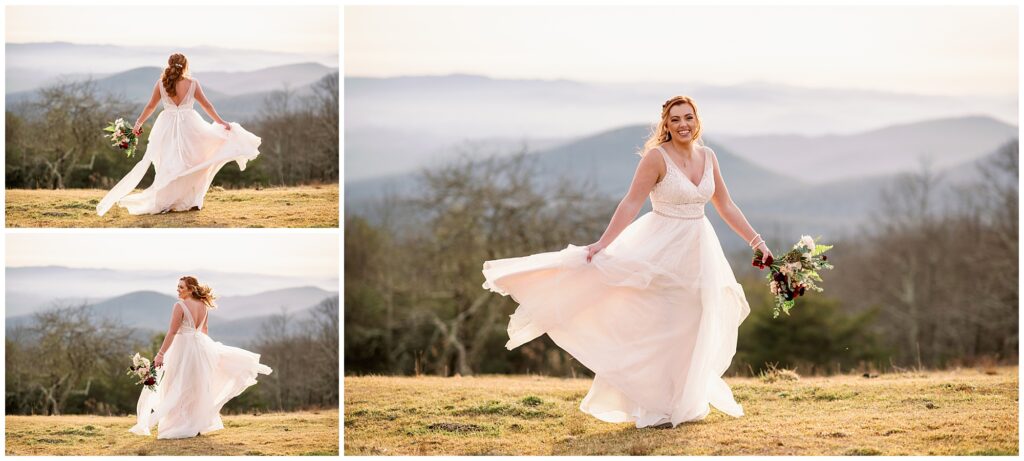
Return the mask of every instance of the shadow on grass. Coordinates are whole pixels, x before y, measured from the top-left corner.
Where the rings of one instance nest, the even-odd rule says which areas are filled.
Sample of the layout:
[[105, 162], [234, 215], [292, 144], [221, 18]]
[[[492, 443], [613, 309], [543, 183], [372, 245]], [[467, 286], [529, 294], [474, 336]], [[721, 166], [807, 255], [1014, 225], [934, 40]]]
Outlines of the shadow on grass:
[[695, 428], [713, 423], [706, 421], [684, 423], [670, 429], [638, 428], [632, 423], [618, 424], [619, 428], [604, 432], [564, 436], [553, 444], [551, 455], [616, 455], [639, 456], [655, 454], [658, 449], [664, 447], [671, 447], [671, 453], [676, 455], [687, 454], [691, 446], [688, 441], [698, 436]]

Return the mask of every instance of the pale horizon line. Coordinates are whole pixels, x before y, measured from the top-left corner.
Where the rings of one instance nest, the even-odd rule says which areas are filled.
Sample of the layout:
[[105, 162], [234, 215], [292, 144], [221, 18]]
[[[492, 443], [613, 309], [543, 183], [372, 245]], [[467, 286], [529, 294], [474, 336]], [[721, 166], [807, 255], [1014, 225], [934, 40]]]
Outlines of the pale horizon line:
[[[336, 54], [340, 61], [340, 53], [334, 52], [309, 52], [283, 51], [254, 48], [235, 48], [204, 44], [184, 46], [168, 46], [168, 48], [186, 49], [193, 48], [204, 48], [234, 51], [251, 51], [287, 55], [317, 55], [332, 56]], [[5, 41], [5, 45], [61, 44], [67, 44], [83, 46], [107, 46], [125, 48], [145, 49], [148, 48], [158, 48], [162, 45], [125, 45], [110, 43], [95, 43], [75, 42], [64, 40], [54, 40], [52, 41], [42, 41], [20, 42]]]
[[[181, 270], [172, 268], [168, 269], [142, 269], [138, 268], [126, 269], [120, 269], [98, 266], [83, 267], [55, 264], [36, 264], [34, 265], [5, 265], [5, 269], [47, 268], [58, 268], [82, 270], [106, 270], [124, 272], [128, 271], [165, 272], [181, 272]], [[290, 275], [255, 272], [239, 272], [219, 269], [195, 268], [195, 270], [184, 272], [191, 272], [195, 273], [204, 272], [209, 272], [225, 274], [268, 276], [287, 278], [304, 278], [313, 277], [337, 279], [339, 275], [327, 274], [302, 276], [304, 275]]]
[[[909, 96], [936, 97], [961, 97], [974, 96], [998, 98], [1007, 97], [1017, 98], [1020, 92], [1000, 93], [958, 93], [954, 94], [917, 92], [866, 87], [808, 86], [765, 80], [750, 80], [741, 82], [718, 84], [720, 83], [691, 82], [684, 84], [691, 86], [702, 86], [723, 88], [759, 85], [799, 89], [820, 90], [858, 91], [876, 93]], [[678, 84], [678, 82], [651, 80], [643, 81], [605, 82], [572, 79], [568, 78], [537, 78], [494, 76], [480, 73], [458, 72], [449, 72], [434, 74], [423, 73], [415, 74], [369, 75], [344, 74], [343, 78], [384, 79], [417, 78], [471, 77], [500, 81], [547, 82], [553, 83], [562, 82], [601, 86], [634, 85], [667, 85]]]

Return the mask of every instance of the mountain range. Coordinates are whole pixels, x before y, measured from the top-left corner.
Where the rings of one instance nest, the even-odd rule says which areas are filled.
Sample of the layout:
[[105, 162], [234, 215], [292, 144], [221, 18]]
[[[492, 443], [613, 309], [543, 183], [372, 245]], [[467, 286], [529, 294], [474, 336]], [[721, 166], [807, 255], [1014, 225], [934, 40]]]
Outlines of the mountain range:
[[230, 318], [252, 315], [252, 306], [242, 310], [232, 308], [233, 299], [237, 298], [243, 300], [239, 305], [251, 305], [250, 300], [263, 299], [268, 303], [269, 311], [260, 307], [255, 313], [275, 312], [282, 299], [277, 294], [289, 295], [288, 290], [297, 287], [308, 287], [312, 297], [302, 297], [305, 303], [311, 303], [310, 299], [324, 297], [324, 293], [337, 292], [339, 283], [337, 277], [310, 277], [236, 273], [198, 269], [185, 271], [171, 270], [124, 270], [97, 268], [73, 268], [58, 266], [6, 267], [5, 316], [23, 315], [51, 307], [55, 301], [71, 303], [103, 301], [123, 294], [127, 291], [124, 287], [131, 287], [131, 291], [151, 291], [174, 295], [178, 278], [187, 274], [196, 275], [202, 282], [211, 286], [225, 305], [220, 313]]
[[[265, 98], [273, 91], [287, 89], [299, 96], [312, 94], [311, 86], [325, 76], [338, 70], [318, 63], [306, 63], [289, 64], [249, 71], [224, 71], [193, 72], [193, 76], [201, 83], [203, 91], [221, 116], [226, 120], [247, 122], [256, 117], [263, 106]], [[140, 67], [100, 77], [83, 75], [66, 76], [67, 81], [82, 81], [91, 78], [100, 94], [109, 94], [134, 104], [140, 108], [149, 101], [155, 84], [161, 76], [162, 67]], [[32, 88], [21, 91], [6, 93], [7, 108], [16, 111], [19, 104], [36, 99], [39, 88]], [[201, 108], [196, 104], [196, 110], [205, 115]]]
[[[836, 238], [855, 229], [878, 206], [882, 190], [903, 174], [918, 172], [930, 159], [932, 171], [951, 171], [960, 182], [976, 178], [975, 164], [1015, 137], [1017, 128], [989, 117], [963, 117], [951, 119], [932, 120], [847, 135], [770, 137], [708, 137], [707, 144], [714, 149], [731, 196], [755, 228], [770, 229], [771, 235], [788, 235], [795, 232]], [[635, 154], [650, 131], [642, 125], [631, 125], [587, 136], [560, 146], [531, 154], [543, 184], [565, 180], [593, 184], [599, 194], [617, 199], [627, 190], [639, 159]], [[369, 216], [378, 199], [386, 194], [415, 195], [419, 184], [416, 171], [377, 178], [345, 181], [346, 212]], [[707, 207], [708, 214], [719, 235], [732, 232], [716, 214], [712, 206]], [[742, 247], [742, 243], [723, 237], [723, 246], [733, 249]], [[871, 164], [867, 166], [850, 166], [856, 162]], [[935, 139], [950, 141], [948, 146]], [[833, 157], [832, 152], [844, 153]]]
[[857, 176], [877, 176], [918, 170], [925, 164], [934, 169], [944, 169], [972, 160], [985, 153], [990, 152], [1017, 136], [1018, 128], [986, 116], [968, 116], [894, 125], [884, 128], [846, 135], [801, 136], [797, 135], [723, 136], [717, 139], [748, 161], [768, 170], [781, 174], [796, 174], [804, 181], [819, 184], [851, 178], [851, 172], [857, 172]]
[[336, 69], [339, 65], [339, 54], [286, 53], [257, 50], [232, 49], [208, 46], [177, 48], [99, 44], [82, 44], [63, 42], [38, 42], [34, 43], [6, 43], [5, 48], [5, 92], [10, 93], [34, 89], [51, 83], [62, 76], [76, 78], [86, 76], [101, 78], [136, 68], [165, 65], [168, 55], [174, 52], [181, 52], [187, 56], [194, 73], [227, 72], [244, 72], [299, 63], [314, 63]]
[[[313, 287], [294, 287], [289, 289], [275, 290], [247, 296], [228, 296], [217, 300], [218, 307], [210, 312], [209, 323], [209, 333], [214, 339], [230, 345], [242, 345], [255, 338], [265, 322], [276, 321], [276, 315], [285, 312], [297, 322], [309, 318], [310, 308], [325, 300], [338, 296], [338, 292], [331, 292]], [[173, 296], [153, 291], [137, 291], [98, 301], [90, 302], [93, 314], [99, 317], [117, 321], [125, 326], [136, 329], [141, 334], [147, 336], [167, 329], [171, 310], [177, 299]], [[6, 315], [6, 330], [8, 334], [16, 328], [29, 324], [33, 319], [33, 314], [13, 315]], [[39, 306], [35, 311], [40, 311], [58, 304], [76, 305], [66, 300], [45, 307]]]
[[565, 80], [497, 79], [475, 75], [447, 75], [380, 78], [345, 76], [346, 181], [397, 174], [427, 165], [446, 149], [465, 140], [496, 139], [523, 141], [539, 149], [538, 141], [555, 139], [566, 142], [625, 126], [651, 123], [658, 118], [661, 104], [671, 95], [686, 94], [696, 98], [707, 137], [722, 140], [728, 137], [757, 136], [807, 136], [850, 135], [929, 120], [981, 114], [1009, 125], [1017, 125], [1017, 95], [993, 96], [944, 96], [843, 89], [809, 88], [763, 83], [732, 85], [697, 84], [683, 80], [673, 83], [600, 84]]

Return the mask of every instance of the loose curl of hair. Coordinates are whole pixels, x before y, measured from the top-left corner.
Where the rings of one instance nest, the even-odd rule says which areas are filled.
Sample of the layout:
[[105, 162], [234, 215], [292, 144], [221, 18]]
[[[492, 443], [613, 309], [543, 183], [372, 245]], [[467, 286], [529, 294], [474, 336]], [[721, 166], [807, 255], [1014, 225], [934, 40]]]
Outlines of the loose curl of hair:
[[184, 77], [188, 75], [188, 62], [186, 57], [180, 53], [173, 53], [168, 59], [168, 65], [164, 70], [161, 77], [161, 82], [167, 94], [172, 97], [176, 96], [176, 83]]
[[702, 129], [702, 124], [696, 103], [688, 96], [679, 95], [671, 98], [663, 104], [659, 123], [653, 128], [651, 134], [645, 142], [639, 155], [643, 156], [649, 151], [664, 143], [669, 142], [672, 138], [672, 134], [668, 128], [669, 113], [672, 108], [678, 105], [685, 104], [690, 104], [697, 122], [696, 128], [692, 134], [691, 141], [696, 142], [700, 145], [704, 144], [700, 137]]
[[184, 276], [179, 279], [185, 282], [186, 288], [191, 296], [203, 302], [208, 308], [213, 309], [217, 307], [214, 301], [217, 297], [212, 293], [212, 289], [206, 285], [200, 285], [196, 277], [190, 276]]

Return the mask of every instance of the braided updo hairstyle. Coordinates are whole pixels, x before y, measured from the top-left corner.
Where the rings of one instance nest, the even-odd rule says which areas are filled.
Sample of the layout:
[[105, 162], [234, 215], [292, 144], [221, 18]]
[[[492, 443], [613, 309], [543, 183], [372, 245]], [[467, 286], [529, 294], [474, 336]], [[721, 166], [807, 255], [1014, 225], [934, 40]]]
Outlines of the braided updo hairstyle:
[[161, 77], [162, 85], [168, 95], [172, 97], [176, 96], [176, 83], [184, 77], [188, 75], [188, 62], [186, 57], [180, 53], [173, 53], [168, 59], [168, 65], [164, 70]]
[[653, 149], [662, 144], [668, 142], [672, 139], [672, 134], [668, 128], [669, 113], [672, 108], [681, 104], [689, 104], [693, 110], [694, 115], [697, 121], [696, 128], [692, 134], [691, 141], [704, 145], [700, 137], [702, 130], [702, 123], [696, 104], [691, 97], [679, 95], [671, 98], [663, 104], [659, 123], [653, 128], [650, 136], [644, 144], [642, 149], [638, 154], [642, 156], [646, 154], [649, 150]]
[[190, 276], [184, 276], [179, 280], [184, 281], [189, 294], [193, 297], [203, 302], [208, 308], [213, 309], [217, 307], [214, 301], [217, 297], [212, 294], [212, 289], [206, 285], [200, 285], [196, 277]]

